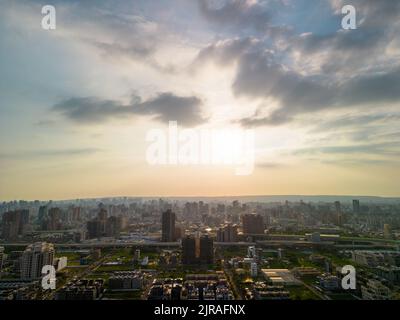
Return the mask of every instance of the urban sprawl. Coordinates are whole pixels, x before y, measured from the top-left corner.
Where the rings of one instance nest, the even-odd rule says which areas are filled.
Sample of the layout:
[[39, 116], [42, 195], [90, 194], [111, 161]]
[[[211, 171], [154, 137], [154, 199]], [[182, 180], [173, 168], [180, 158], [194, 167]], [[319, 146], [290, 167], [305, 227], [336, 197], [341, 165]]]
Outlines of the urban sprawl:
[[[155, 199], [125, 197], [67, 201], [14, 201], [0, 203], [0, 300], [248, 300], [400, 300], [400, 200], [346, 199], [328, 201], [324, 199], [302, 200], [243, 200], [212, 198], [206, 200], [165, 198]], [[356, 289], [342, 288], [343, 266], [354, 266]], [[43, 287], [43, 266], [53, 266], [55, 271], [55, 289]]]

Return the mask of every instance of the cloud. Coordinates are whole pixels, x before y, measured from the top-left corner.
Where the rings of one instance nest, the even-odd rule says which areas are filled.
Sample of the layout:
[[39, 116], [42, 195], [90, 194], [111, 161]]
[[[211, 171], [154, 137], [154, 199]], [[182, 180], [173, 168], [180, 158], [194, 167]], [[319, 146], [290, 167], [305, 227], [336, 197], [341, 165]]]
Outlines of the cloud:
[[392, 124], [400, 121], [400, 114], [394, 113], [378, 113], [376, 114], [372, 114], [360, 115], [350, 114], [333, 119], [325, 121], [320, 122], [315, 129], [311, 130], [314, 132], [334, 130], [346, 128], [363, 127], [367, 127], [371, 130], [371, 126], [387, 127], [388, 124]]
[[376, 108], [397, 103], [400, 99], [400, 67], [378, 72], [365, 72], [349, 78], [338, 78], [333, 75], [328, 74], [306, 75], [281, 62], [278, 55], [272, 50], [266, 49], [260, 42], [253, 39], [246, 38], [221, 41], [200, 51], [198, 61], [206, 61], [211, 60], [222, 65], [235, 62], [238, 66], [232, 86], [232, 90], [237, 97], [243, 96], [254, 99], [272, 99], [277, 102], [279, 107], [268, 116], [263, 118], [246, 118], [241, 121], [243, 125], [248, 126], [273, 125], [280, 124], [290, 121], [297, 115], [331, 109], [336, 109], [348, 107], [359, 107], [368, 108], [372, 106]]
[[93, 148], [76, 148], [72, 149], [56, 149], [34, 150], [18, 151], [11, 153], [0, 153], [0, 159], [17, 159], [29, 157], [29, 158], [36, 157], [61, 157], [74, 156], [89, 155], [97, 153], [102, 151], [101, 149]]
[[348, 80], [342, 81], [333, 78], [321, 76], [307, 76], [288, 69], [287, 67], [274, 61], [269, 54], [261, 53], [244, 54], [239, 61], [238, 71], [233, 85], [233, 89], [236, 95], [242, 95], [254, 97], [274, 98], [280, 102], [281, 108], [276, 112], [290, 114], [322, 110], [326, 108], [333, 108], [366, 104], [381, 104], [398, 102], [400, 98], [400, 68], [386, 72], [359, 75]]
[[[236, 73], [232, 82], [232, 90], [235, 96], [264, 102], [264, 112], [258, 112], [253, 116], [237, 121], [246, 127], [252, 127], [281, 125], [320, 111], [328, 111], [348, 108], [353, 111], [375, 111], [384, 107], [393, 107], [400, 102], [400, 43], [397, 39], [400, 31], [400, 2], [389, 0], [356, 0], [352, 2], [357, 11], [358, 30], [342, 30], [340, 24], [341, 8], [348, 3], [343, 0], [331, 0], [324, 5], [332, 10], [332, 15], [328, 18], [337, 22], [337, 27], [325, 30], [321, 32], [316, 28], [309, 32], [299, 32], [294, 28], [287, 28], [291, 32], [282, 32], [275, 38], [266, 37], [258, 31], [270, 29], [279, 20], [281, 28], [286, 28], [284, 17], [276, 9], [278, 5], [288, 7], [287, 2], [277, 1], [224, 1], [218, 6], [208, 1], [199, 1], [203, 13], [207, 20], [216, 24], [227, 25], [237, 29], [234, 37], [216, 41], [200, 50], [195, 62], [196, 66], [212, 61], [221, 67], [232, 66], [236, 68]], [[239, 28], [252, 29], [256, 32], [241, 34]], [[316, 10], [311, 3], [307, 9]]]
[[383, 166], [387, 167], [389, 165], [394, 165], [398, 162], [393, 159], [369, 159], [359, 158], [355, 158], [353, 159], [335, 159], [337, 160], [313, 159], [325, 164], [339, 166], [347, 167], [351, 167], [368, 166], [369, 168], [372, 166]]
[[193, 96], [181, 97], [168, 92], [158, 94], [154, 97], [144, 101], [138, 96], [133, 96], [130, 103], [125, 105], [118, 101], [112, 100], [103, 100], [91, 97], [81, 98], [71, 98], [63, 101], [53, 106], [53, 110], [78, 123], [101, 123], [114, 118], [125, 118], [128, 116], [150, 116], [155, 120], [163, 122], [176, 121], [181, 125], [186, 126], [195, 126], [201, 124], [207, 120], [201, 114], [201, 109], [202, 101], [197, 97]]
[[212, 61], [222, 66], [228, 65], [235, 61], [237, 61], [241, 56], [247, 52], [252, 51], [257, 47], [260, 42], [257, 38], [251, 37], [246, 37], [242, 38], [238, 38], [221, 40], [211, 44], [200, 50], [195, 60], [194, 64], [199, 65]]
[[257, 1], [245, 0], [232, 0], [222, 1], [198, 0], [199, 6], [202, 13], [209, 21], [223, 26], [250, 27], [263, 31], [268, 29], [271, 18], [271, 13], [266, 5]]
[[364, 154], [387, 155], [396, 156], [400, 155], [400, 141], [397, 142], [381, 143], [361, 144], [357, 145], [335, 146], [324, 146], [308, 148], [303, 148], [297, 150], [293, 153], [299, 155], [312, 154]]
[[[335, 32], [323, 34], [309, 33], [299, 37], [292, 37], [291, 42], [292, 52], [296, 52], [298, 60], [302, 63], [316, 61], [321, 72], [338, 73], [342, 76], [351, 73], [356, 74], [367, 69], [384, 68], [388, 65], [392, 65], [398, 61], [398, 53], [395, 57], [390, 51], [395, 51], [400, 49], [400, 43], [398, 40], [398, 34], [400, 30], [400, 4], [398, 1], [386, 0], [379, 1], [371, 0], [355, 0], [350, 3], [356, 8], [358, 26], [357, 30], [342, 30], [339, 26]], [[340, 21], [342, 16], [341, 9], [344, 5], [349, 5], [348, 1], [340, 0], [331, 0], [329, 3]]]
[[398, 165], [398, 159], [400, 155], [400, 141], [397, 139], [396, 141], [388, 142], [373, 142], [361, 144], [357, 144], [317, 146], [297, 149], [289, 153], [294, 156], [303, 158], [306, 161], [315, 161], [323, 164], [327, 164], [343, 166], [355, 166], [359, 165], [378, 166]]
[[[164, 48], [168, 46], [179, 37], [165, 24], [161, 25], [149, 16], [135, 10], [135, 6], [124, 1], [117, 1], [111, 5], [108, 1], [71, 1], [57, 0], [53, 3], [57, 11], [57, 30], [49, 35], [66, 43], [70, 43], [81, 50], [86, 49], [89, 53], [98, 55], [102, 58], [116, 61], [121, 60], [139, 62], [159, 71], [164, 72], [174, 72], [175, 68], [168, 65], [164, 66], [162, 62], [158, 61], [159, 53]], [[0, 4], [0, 18], [4, 20], [17, 31], [30, 37], [32, 30], [43, 33], [37, 20], [41, 18], [40, 14], [43, 4], [41, 0], [22, 0], [17, 2], [9, 0], [5, 0], [5, 4]], [[25, 23], [20, 23], [21, 19]]]
[[278, 126], [284, 124], [285, 124], [291, 120], [291, 119], [286, 116], [286, 115], [276, 112], [266, 117], [259, 117], [257, 116], [244, 118], [238, 121], [234, 122], [239, 123], [244, 127], [251, 128], [263, 126]]

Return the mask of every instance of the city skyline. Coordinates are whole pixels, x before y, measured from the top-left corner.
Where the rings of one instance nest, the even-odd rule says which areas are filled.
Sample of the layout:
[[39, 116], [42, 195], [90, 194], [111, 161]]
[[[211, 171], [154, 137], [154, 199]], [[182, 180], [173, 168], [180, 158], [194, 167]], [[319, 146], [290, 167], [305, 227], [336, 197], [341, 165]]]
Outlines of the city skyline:
[[226, 202], [235, 200], [260, 202], [267, 203], [287, 201], [294, 202], [304, 201], [309, 202], [326, 202], [339, 200], [340, 201], [351, 202], [355, 199], [361, 199], [367, 202], [387, 202], [385, 201], [396, 203], [400, 201], [400, 197], [394, 196], [359, 195], [350, 195], [330, 194], [323, 195], [313, 194], [309, 195], [305, 194], [298, 194], [254, 195], [251, 194], [247, 195], [234, 195], [212, 196], [207, 195], [203, 196], [195, 196], [191, 195], [185, 196], [174, 195], [172, 196], [156, 195], [152, 196], [150, 195], [142, 196], [138, 195], [122, 196], [110, 196], [88, 197], [56, 199], [14, 199], [6, 200], [0, 199], [0, 203], [25, 202], [33, 202], [37, 201], [45, 203], [50, 203], [82, 201], [98, 201], [114, 199], [115, 200], [135, 200], [139, 199], [146, 200], [160, 200], [158, 199], [174, 201], [213, 201], [211, 200]]
[[[124, 196], [153, 197], [189, 196], [292, 195], [332, 195], [400, 197], [400, 146], [399, 142], [400, 60], [399, 23], [400, 4], [391, 0], [373, 1], [352, 0], [357, 13], [357, 29], [344, 31], [342, 24], [344, 0], [309, 1], [282, 0], [110, 1], [82, 2], [57, 0], [52, 2], [57, 14], [56, 30], [44, 30], [41, 25], [43, 3], [37, 0], [5, 1], [0, 2], [0, 40], [4, 48], [0, 54], [0, 201], [25, 200], [73, 199]], [[233, 165], [184, 165], [180, 164], [150, 165], [146, 159], [149, 143], [146, 139], [149, 130], [166, 130], [169, 121], [176, 121], [181, 129], [228, 129], [251, 130], [255, 133], [254, 170], [250, 175], [235, 175]], [[236, 144], [236, 139], [226, 138], [225, 145], [228, 149]]]
[[315, 202], [307, 202], [296, 199], [263, 202], [256, 199], [249, 201], [245, 199], [180, 201], [169, 199], [133, 199], [123, 198], [65, 202], [24, 202], [0, 203], [0, 300], [148, 300], [165, 301], [256, 300], [261, 301], [286, 300], [398, 300], [400, 296], [400, 202], [371, 198], [353, 198], [351, 202], [336, 198], [322, 198]]

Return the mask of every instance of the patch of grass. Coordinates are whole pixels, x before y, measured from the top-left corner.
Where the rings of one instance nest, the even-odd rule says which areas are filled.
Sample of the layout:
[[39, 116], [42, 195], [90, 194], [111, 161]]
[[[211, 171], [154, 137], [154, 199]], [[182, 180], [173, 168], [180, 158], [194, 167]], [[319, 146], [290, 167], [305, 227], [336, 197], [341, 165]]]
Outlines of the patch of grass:
[[304, 286], [298, 286], [294, 287], [288, 287], [288, 289], [290, 293], [290, 299], [295, 300], [320, 300], [320, 298], [307, 288]]

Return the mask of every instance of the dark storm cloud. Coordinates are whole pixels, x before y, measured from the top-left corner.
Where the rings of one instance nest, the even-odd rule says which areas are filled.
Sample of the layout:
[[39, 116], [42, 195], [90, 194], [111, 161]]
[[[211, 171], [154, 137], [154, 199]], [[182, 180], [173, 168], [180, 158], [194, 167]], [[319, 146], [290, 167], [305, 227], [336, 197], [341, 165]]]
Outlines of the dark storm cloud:
[[85, 123], [101, 123], [114, 118], [125, 118], [128, 116], [150, 116], [154, 119], [162, 122], [175, 121], [184, 126], [196, 126], [206, 121], [201, 114], [201, 109], [202, 101], [197, 97], [193, 96], [185, 97], [178, 96], [168, 93], [160, 93], [156, 96], [148, 100], [144, 101], [139, 97], [133, 96], [131, 102], [126, 105], [114, 100], [103, 100], [89, 97], [83, 98], [71, 98], [63, 101], [53, 106], [53, 110], [76, 122]]

